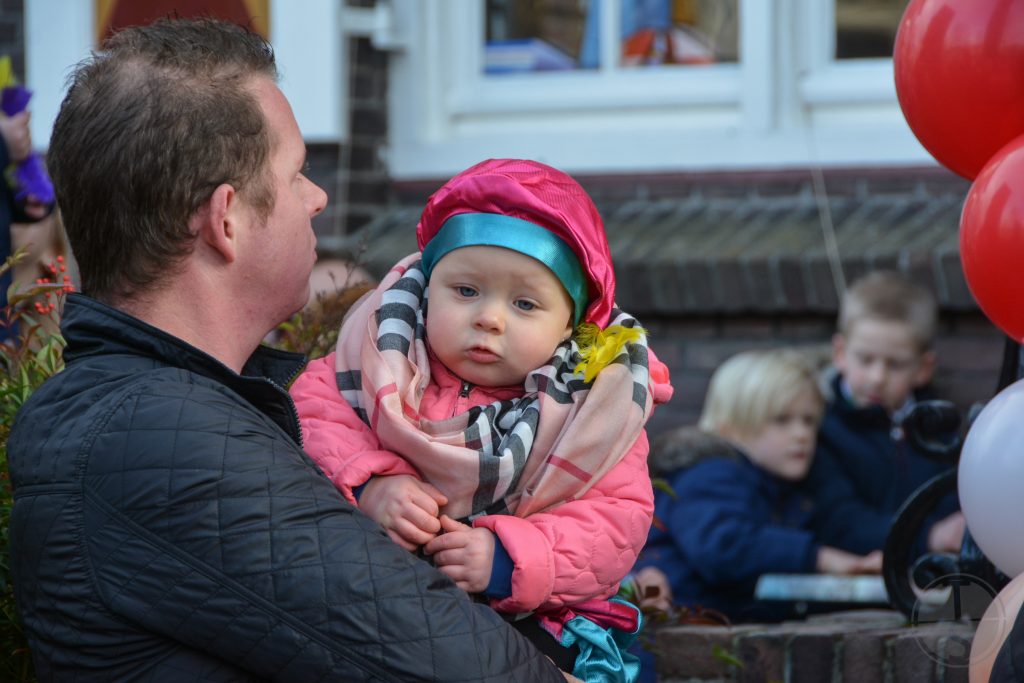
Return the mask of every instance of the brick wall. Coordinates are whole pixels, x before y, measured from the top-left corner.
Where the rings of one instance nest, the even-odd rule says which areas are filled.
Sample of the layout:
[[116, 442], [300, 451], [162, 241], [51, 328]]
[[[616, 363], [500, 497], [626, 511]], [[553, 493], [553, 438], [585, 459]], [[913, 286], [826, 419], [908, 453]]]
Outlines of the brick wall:
[[968, 660], [974, 627], [967, 623], [941, 622], [908, 628], [900, 614], [881, 611], [867, 611], [828, 615], [779, 625], [701, 626], [662, 627], [656, 631], [653, 646], [659, 683], [882, 683], [968, 683]]
[[[313, 221], [321, 252], [343, 250], [344, 237], [386, 212], [391, 204], [391, 186], [384, 157], [387, 140], [387, 53], [376, 49], [368, 38], [353, 38], [348, 45], [348, 65], [349, 130], [347, 145], [317, 144], [308, 146], [310, 177], [328, 193], [328, 208]], [[367, 7], [373, 6], [373, 0], [349, 0], [349, 5]]]

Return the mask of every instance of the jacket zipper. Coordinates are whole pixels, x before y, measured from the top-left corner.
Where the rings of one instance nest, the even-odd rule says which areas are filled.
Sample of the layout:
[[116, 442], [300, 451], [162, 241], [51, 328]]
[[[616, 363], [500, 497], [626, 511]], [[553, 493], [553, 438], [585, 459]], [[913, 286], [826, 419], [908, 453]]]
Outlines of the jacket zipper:
[[[263, 379], [280, 392], [284, 394], [292, 416], [292, 424], [300, 449], [304, 449], [303, 439], [301, 425], [298, 413], [294, 403], [288, 393], [288, 391], [269, 378], [264, 377]], [[299, 374], [297, 372], [295, 376]]]
[[461, 407], [462, 399], [467, 399], [469, 396], [473, 386], [465, 380], [461, 380], [461, 385], [458, 394], [458, 399], [453, 407], [451, 418], [457, 415]]

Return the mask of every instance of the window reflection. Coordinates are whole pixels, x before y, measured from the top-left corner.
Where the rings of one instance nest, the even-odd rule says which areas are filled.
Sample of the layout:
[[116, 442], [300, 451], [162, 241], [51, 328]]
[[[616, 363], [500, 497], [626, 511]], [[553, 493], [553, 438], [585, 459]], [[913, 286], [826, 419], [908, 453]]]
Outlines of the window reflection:
[[[602, 18], [615, 7], [615, 3], [605, 0], [487, 0], [485, 24], [485, 71], [489, 74], [517, 73], [599, 68], [601, 59], [600, 39]], [[667, 65], [694, 65], [738, 61], [738, 0], [619, 0], [621, 43], [616, 66], [628, 68]]]
[[899, 23], [909, 0], [836, 0], [835, 8], [836, 24], [836, 59], [892, 57], [895, 38]]

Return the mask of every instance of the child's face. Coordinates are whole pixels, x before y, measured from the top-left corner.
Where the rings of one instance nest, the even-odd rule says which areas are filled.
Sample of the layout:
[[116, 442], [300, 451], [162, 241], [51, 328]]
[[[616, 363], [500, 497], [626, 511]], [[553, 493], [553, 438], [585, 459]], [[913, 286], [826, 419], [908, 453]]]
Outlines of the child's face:
[[782, 479], [790, 481], [800, 481], [806, 476], [813, 458], [817, 430], [822, 408], [818, 396], [809, 389], [800, 392], [794, 400], [780, 412], [770, 418], [767, 423], [749, 435], [728, 435], [744, 449], [752, 462], [762, 469]]
[[571, 300], [558, 279], [545, 265], [529, 256], [504, 248], [488, 246], [470, 246], [456, 249], [443, 257], [433, 269], [429, 284], [429, 299], [426, 325], [428, 341], [433, 352], [449, 369], [471, 384], [494, 387], [522, 384], [529, 372], [541, 366], [550, 359], [556, 347], [571, 335]]
[[852, 393], [854, 403], [860, 407], [879, 405], [891, 412], [900, 408], [915, 390], [928, 382], [934, 368], [934, 355], [931, 351], [922, 352], [909, 325], [896, 321], [869, 319], [855, 321], [846, 336], [838, 334], [833, 338], [833, 362], [842, 373]]

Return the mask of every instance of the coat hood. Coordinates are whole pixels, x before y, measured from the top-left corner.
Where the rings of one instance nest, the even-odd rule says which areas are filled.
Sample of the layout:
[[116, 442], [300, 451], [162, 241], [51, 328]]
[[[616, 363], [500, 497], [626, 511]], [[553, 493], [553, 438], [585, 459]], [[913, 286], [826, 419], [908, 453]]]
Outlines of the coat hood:
[[511, 159], [491, 159], [480, 163], [456, 175], [429, 198], [417, 226], [418, 247], [422, 251], [449, 219], [460, 214], [494, 214], [513, 217], [548, 230], [568, 245], [578, 260], [586, 280], [588, 301], [581, 321], [596, 323], [602, 329], [608, 324], [615, 297], [615, 275], [609, 247], [602, 220], [593, 202], [582, 187], [570, 176], [556, 169], [536, 161]]

